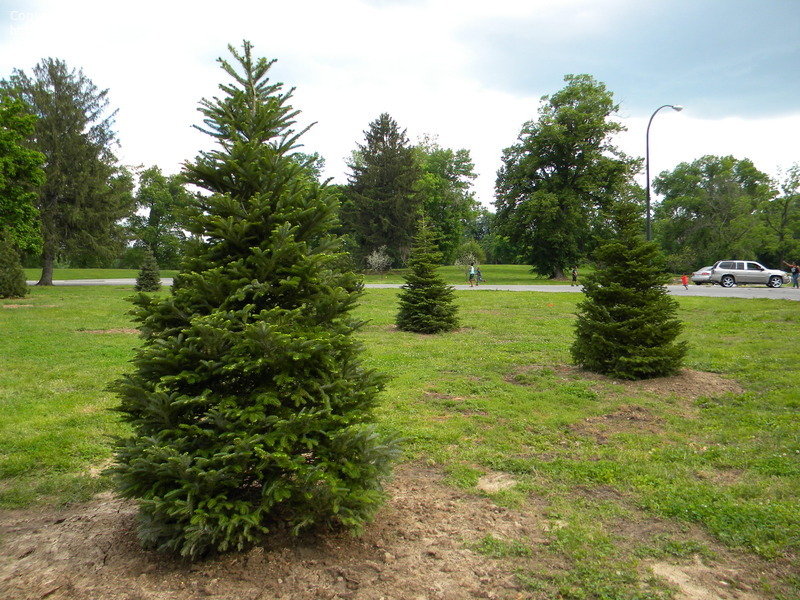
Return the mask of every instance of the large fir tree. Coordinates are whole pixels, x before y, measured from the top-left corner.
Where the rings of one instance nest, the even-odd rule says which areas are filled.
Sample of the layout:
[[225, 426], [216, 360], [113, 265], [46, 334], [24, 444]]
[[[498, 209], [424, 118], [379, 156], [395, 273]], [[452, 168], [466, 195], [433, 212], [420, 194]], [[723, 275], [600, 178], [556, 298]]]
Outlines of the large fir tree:
[[664, 285], [670, 280], [664, 269], [663, 257], [655, 244], [644, 239], [639, 205], [621, 201], [613, 208], [613, 236], [595, 252], [597, 270], [584, 278], [583, 287], [585, 298], [579, 305], [575, 339], [570, 351], [577, 364], [588, 370], [623, 379], [643, 379], [673, 374], [679, 369], [686, 351], [686, 342], [675, 340], [683, 327], [676, 316], [678, 304], [668, 293]]
[[337, 201], [325, 184], [309, 176], [309, 167], [290, 156], [300, 135], [292, 129], [297, 112], [288, 105], [291, 93], [267, 78], [272, 61], [253, 58], [249, 42], [240, 53], [231, 47], [235, 61], [219, 60], [230, 81], [220, 86], [221, 96], [201, 101], [204, 129], [219, 145], [184, 167], [187, 180], [210, 193], [200, 198], [188, 225], [196, 236], [168, 297], [137, 296], [135, 313], [144, 341], [134, 360], [135, 369], [113, 385], [121, 398], [121, 410], [134, 432], [117, 444], [115, 473], [121, 495], [140, 500], [139, 537], [146, 546], [194, 557], [210, 552], [241, 548], [257, 540], [278, 522], [296, 532], [312, 525], [340, 525], [358, 529], [383, 501], [382, 479], [388, 472], [397, 445], [374, 431], [372, 411], [385, 378], [363, 367], [361, 345], [352, 334], [361, 324], [349, 315], [363, 287], [355, 273], [341, 271], [340, 240], [329, 232], [336, 225]]
[[429, 334], [450, 331], [458, 327], [457, 307], [454, 302], [453, 288], [445, 282], [436, 270], [442, 256], [436, 249], [436, 243], [433, 233], [423, 220], [414, 241], [409, 262], [409, 271], [405, 276], [406, 281], [399, 296], [399, 310], [395, 321], [400, 330]]
[[385, 245], [396, 266], [404, 263], [408, 256], [419, 216], [421, 198], [414, 188], [421, 173], [405, 132], [389, 114], [384, 113], [371, 123], [365, 134], [365, 144], [359, 144], [350, 164], [351, 173], [345, 192], [342, 214], [343, 230], [354, 238], [361, 258]]

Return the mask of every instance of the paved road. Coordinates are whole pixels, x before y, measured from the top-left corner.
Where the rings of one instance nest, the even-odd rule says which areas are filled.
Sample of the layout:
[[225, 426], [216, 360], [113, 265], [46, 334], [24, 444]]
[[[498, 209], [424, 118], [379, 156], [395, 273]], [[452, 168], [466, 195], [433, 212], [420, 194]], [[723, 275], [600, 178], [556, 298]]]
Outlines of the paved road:
[[[756, 286], [725, 288], [719, 286], [701, 285], [690, 285], [688, 290], [684, 289], [682, 285], [669, 285], [668, 289], [670, 293], [676, 296], [689, 296], [784, 299], [800, 301], [800, 290], [786, 286], [776, 289], [768, 288], [764, 286]], [[581, 292], [580, 288], [567, 285], [493, 285], [483, 284], [476, 288], [471, 288], [467, 285], [454, 285], [455, 290], [470, 290], [476, 292], [491, 290], [498, 291], [529, 291], [574, 293]], [[116, 285], [123, 286], [134, 285], [135, 279], [77, 279], [75, 280], [55, 280], [54, 284], [60, 286], [80, 286], [103, 285], [111, 286]], [[365, 284], [366, 288], [378, 289], [383, 288], [399, 288], [402, 284]], [[168, 286], [172, 284], [172, 278], [161, 278], [162, 284]], [[29, 281], [29, 285], [34, 285], [36, 281]]]

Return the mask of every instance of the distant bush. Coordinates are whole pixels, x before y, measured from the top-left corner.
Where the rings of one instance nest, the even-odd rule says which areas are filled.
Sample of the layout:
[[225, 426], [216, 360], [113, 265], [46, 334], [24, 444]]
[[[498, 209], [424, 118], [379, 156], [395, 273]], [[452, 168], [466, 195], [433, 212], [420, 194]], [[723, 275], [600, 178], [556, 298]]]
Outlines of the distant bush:
[[368, 270], [378, 273], [384, 273], [388, 271], [391, 265], [392, 261], [391, 257], [386, 253], [386, 246], [382, 246], [366, 256], [366, 262]]
[[472, 264], [482, 264], [486, 262], [486, 255], [484, 250], [480, 244], [474, 240], [470, 240], [460, 244], [456, 251], [456, 255], [455, 264], [464, 266]]
[[158, 291], [161, 287], [160, 277], [158, 265], [152, 251], [146, 250], [142, 264], [136, 280], [135, 291], [151, 292]]
[[26, 281], [25, 274], [19, 260], [19, 256], [14, 248], [3, 237], [0, 232], [0, 298], [9, 298], [24, 297], [28, 292], [28, 287]]

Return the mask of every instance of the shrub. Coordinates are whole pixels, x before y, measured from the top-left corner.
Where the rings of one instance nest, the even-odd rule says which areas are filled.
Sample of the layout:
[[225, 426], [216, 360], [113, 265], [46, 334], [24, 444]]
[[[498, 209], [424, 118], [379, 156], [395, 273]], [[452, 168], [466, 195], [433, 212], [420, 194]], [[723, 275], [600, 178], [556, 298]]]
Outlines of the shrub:
[[671, 278], [665, 272], [662, 256], [654, 243], [645, 241], [637, 206], [623, 201], [615, 208], [613, 217], [614, 231], [613, 237], [596, 251], [596, 271], [584, 278], [583, 287], [585, 298], [579, 305], [575, 339], [571, 349], [572, 356], [577, 364], [588, 370], [624, 379], [642, 379], [672, 374], [679, 369], [686, 351], [686, 342], [675, 342], [682, 326], [676, 317], [678, 303], [669, 296], [665, 287]]
[[142, 262], [141, 267], [136, 279], [135, 290], [145, 292], [154, 292], [160, 290], [161, 286], [160, 276], [157, 262], [149, 247], [145, 252], [144, 258]]
[[0, 298], [11, 298], [24, 297], [28, 292], [28, 288], [24, 271], [20, 263], [19, 256], [16, 251], [0, 232]]
[[486, 262], [486, 254], [482, 246], [476, 240], [470, 240], [460, 244], [456, 251], [455, 265], [467, 266], [474, 263], [477, 264], [482, 264]]
[[382, 246], [367, 255], [366, 259], [367, 269], [376, 273], [384, 273], [389, 270], [392, 260], [386, 251], [386, 246]]
[[396, 320], [397, 327], [402, 330], [420, 333], [436, 333], [453, 330], [458, 327], [457, 307], [454, 303], [453, 288], [445, 283], [435, 270], [442, 255], [436, 250], [433, 234], [423, 222], [415, 238], [410, 257], [410, 271], [404, 277], [406, 281], [399, 296], [400, 307]]
[[221, 96], [200, 103], [206, 131], [220, 143], [184, 168], [187, 181], [211, 193], [199, 198], [187, 225], [194, 236], [169, 296], [136, 295], [134, 313], [144, 340], [134, 359], [134, 370], [112, 385], [122, 401], [119, 408], [134, 432], [117, 443], [114, 473], [121, 495], [140, 500], [138, 536], [145, 546], [196, 558], [208, 552], [241, 549], [257, 541], [276, 524], [296, 533], [311, 526], [341, 526], [357, 530], [377, 510], [383, 499], [382, 483], [397, 452], [396, 443], [375, 431], [373, 409], [386, 379], [363, 366], [363, 348], [353, 334], [361, 324], [350, 315], [363, 286], [355, 273], [341, 270], [340, 239], [331, 233], [337, 222], [338, 201], [326, 184], [316, 181], [291, 155], [299, 137], [292, 129], [297, 113], [288, 104], [291, 95], [266, 77], [272, 62], [253, 58], [247, 41], [242, 54], [231, 48], [236, 62], [219, 61], [233, 81], [220, 86]]

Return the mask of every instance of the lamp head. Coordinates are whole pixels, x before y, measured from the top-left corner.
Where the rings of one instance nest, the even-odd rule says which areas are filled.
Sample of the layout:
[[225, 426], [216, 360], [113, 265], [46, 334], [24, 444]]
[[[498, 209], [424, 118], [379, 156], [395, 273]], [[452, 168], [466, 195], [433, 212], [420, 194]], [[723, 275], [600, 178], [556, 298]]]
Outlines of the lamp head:
[[679, 112], [683, 110], [684, 107], [680, 105], [671, 105], [671, 106], [674, 110]]

